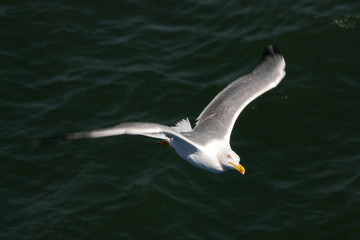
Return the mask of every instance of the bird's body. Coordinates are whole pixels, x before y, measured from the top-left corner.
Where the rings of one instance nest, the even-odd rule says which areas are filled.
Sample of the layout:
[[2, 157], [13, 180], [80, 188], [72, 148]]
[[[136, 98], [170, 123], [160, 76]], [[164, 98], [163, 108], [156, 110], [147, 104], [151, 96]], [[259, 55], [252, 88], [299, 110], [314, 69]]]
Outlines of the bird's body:
[[200, 114], [193, 130], [188, 119], [182, 120], [172, 127], [154, 123], [138, 122], [130, 122], [122, 123], [114, 127], [86, 132], [81, 132], [68, 134], [59, 138], [49, 138], [44, 141], [64, 140], [71, 140], [85, 138], [95, 138], [126, 134], [135, 135], [142, 135], [160, 139], [167, 142], [177, 152], [179, 156], [196, 166], [212, 172], [218, 173], [233, 169], [237, 170], [244, 175], [245, 169], [240, 164], [240, 157], [230, 148], [230, 136], [237, 117], [247, 104], [265, 92], [277, 86], [285, 75], [285, 62], [281, 54], [270, 45], [264, 53], [261, 61], [257, 67], [250, 73], [240, 77], [230, 84], [216, 96]]

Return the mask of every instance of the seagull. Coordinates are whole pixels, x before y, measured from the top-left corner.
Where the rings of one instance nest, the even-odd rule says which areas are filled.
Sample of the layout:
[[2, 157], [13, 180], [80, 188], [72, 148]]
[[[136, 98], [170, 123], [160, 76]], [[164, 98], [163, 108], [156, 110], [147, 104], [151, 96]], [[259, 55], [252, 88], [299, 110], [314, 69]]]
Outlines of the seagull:
[[235, 123], [242, 110], [252, 101], [269, 90], [276, 87], [285, 75], [285, 62], [281, 53], [274, 47], [270, 45], [266, 48], [258, 65], [252, 72], [238, 78], [231, 83], [219, 93], [215, 97], [205, 108], [198, 117], [194, 128], [192, 128], [188, 118], [181, 120], [172, 127], [160, 124], [147, 122], [125, 122], [112, 127], [83, 132], [76, 132], [53, 138], [47, 138], [40, 140], [40, 143], [49, 143], [53, 142], [89, 138], [99, 138], [125, 134], [132, 135], [141, 135], [154, 138], [161, 139], [159, 143], [171, 146], [181, 158], [198, 167], [216, 173], [221, 173], [231, 169], [236, 170], [242, 174], [245, 174], [245, 169], [240, 163], [240, 158], [232, 149], [230, 145], [230, 136]]

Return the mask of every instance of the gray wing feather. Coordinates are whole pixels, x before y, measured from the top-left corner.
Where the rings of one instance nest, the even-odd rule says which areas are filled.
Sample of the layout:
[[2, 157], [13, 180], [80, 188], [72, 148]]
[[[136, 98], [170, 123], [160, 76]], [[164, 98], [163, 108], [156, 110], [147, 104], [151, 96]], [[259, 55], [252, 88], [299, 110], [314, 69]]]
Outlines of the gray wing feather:
[[277, 86], [285, 75], [285, 62], [283, 57], [276, 49], [271, 46], [266, 50], [260, 63], [252, 72], [237, 79], [220, 92], [207, 106], [201, 113], [197, 119], [196, 127], [194, 129], [194, 133], [199, 132], [203, 132], [209, 129], [216, 130], [218, 138], [223, 137], [229, 142], [232, 129], [238, 116], [248, 103], [267, 91]]
[[[109, 128], [99, 129], [86, 132], [82, 132], [72, 133], [67, 135], [67, 139], [70, 140], [85, 138], [98, 138], [111, 136], [128, 134], [129, 135], [143, 135], [151, 137], [153, 134], [155, 138], [166, 138], [183, 137], [171, 128], [165, 125], [153, 123], [141, 122], [126, 122]], [[161, 135], [163, 137], [157, 137]]]
[[109, 128], [99, 129], [86, 132], [80, 132], [67, 134], [67, 135], [60, 138], [62, 140], [73, 140], [87, 138], [96, 138], [107, 137], [111, 136], [128, 134], [129, 135], [143, 135], [149, 137], [158, 138], [168, 140], [175, 139], [178, 141], [189, 144], [197, 147], [199, 145], [180, 133], [177, 132], [172, 128], [165, 125], [153, 123], [141, 122], [126, 122]]
[[184, 144], [188, 144], [196, 147], [199, 146], [187, 137], [171, 128], [165, 125], [153, 123], [141, 122], [125, 122], [110, 128], [98, 129], [90, 131], [70, 133], [65, 135], [46, 138], [41, 139], [33, 141], [32, 145], [35, 147], [43, 145], [53, 144], [65, 141], [81, 139], [88, 138], [97, 138], [128, 134], [129, 135], [141, 135], [154, 138], [158, 138], [163, 139], [168, 141], [173, 139], [181, 142]]

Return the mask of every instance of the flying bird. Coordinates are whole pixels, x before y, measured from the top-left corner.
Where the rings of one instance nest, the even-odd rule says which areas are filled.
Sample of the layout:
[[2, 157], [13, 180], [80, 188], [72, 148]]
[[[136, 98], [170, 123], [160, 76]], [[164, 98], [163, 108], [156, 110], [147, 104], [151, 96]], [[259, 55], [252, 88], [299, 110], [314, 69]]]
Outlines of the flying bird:
[[129, 122], [121, 123], [113, 127], [83, 132], [77, 132], [54, 138], [46, 138], [39, 140], [39, 144], [87, 138], [98, 138], [124, 134], [135, 135], [141, 135], [154, 138], [161, 139], [160, 143], [168, 145], [175, 149], [178, 155], [190, 163], [200, 168], [216, 173], [220, 173], [232, 169], [236, 170], [243, 174], [245, 173], [245, 169], [240, 163], [240, 157], [231, 149], [230, 142], [230, 136], [236, 120], [243, 109], [253, 100], [269, 90], [277, 86], [285, 75], [285, 62], [281, 53], [274, 46], [268, 46], [264, 52], [258, 66], [250, 73], [240, 77], [235, 80], [219, 93], [215, 97], [205, 108], [198, 117], [194, 128], [192, 128], [188, 118], [182, 120], [172, 127], [160, 124], [147, 122]]

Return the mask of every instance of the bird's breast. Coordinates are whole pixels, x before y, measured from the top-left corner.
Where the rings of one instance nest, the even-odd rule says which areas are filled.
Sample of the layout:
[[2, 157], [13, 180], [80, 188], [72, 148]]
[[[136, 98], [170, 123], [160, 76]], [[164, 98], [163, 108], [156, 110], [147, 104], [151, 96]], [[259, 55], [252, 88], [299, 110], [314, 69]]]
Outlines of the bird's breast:
[[178, 155], [190, 163], [200, 168], [216, 173], [223, 172], [223, 169], [220, 163], [217, 158], [217, 150], [218, 146], [215, 146], [209, 145], [205, 147], [197, 147], [187, 144], [182, 144], [178, 142], [173, 141], [169, 141], [170, 145], [174, 148]]

